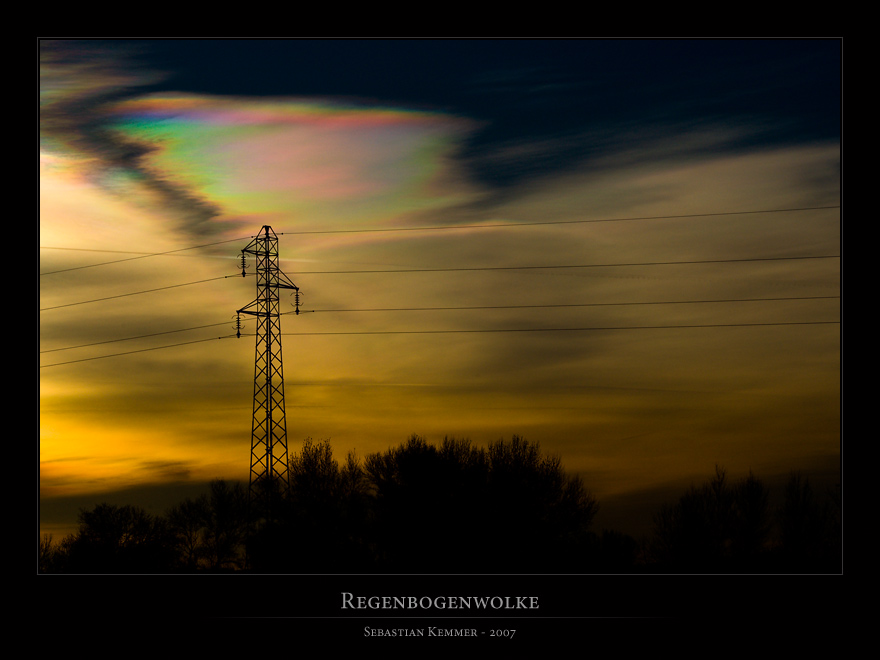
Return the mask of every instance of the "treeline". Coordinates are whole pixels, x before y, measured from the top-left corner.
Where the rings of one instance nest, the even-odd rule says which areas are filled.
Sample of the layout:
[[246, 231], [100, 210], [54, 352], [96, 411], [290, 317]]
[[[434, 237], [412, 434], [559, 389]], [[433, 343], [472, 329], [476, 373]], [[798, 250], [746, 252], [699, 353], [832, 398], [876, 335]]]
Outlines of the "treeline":
[[559, 457], [544, 455], [538, 445], [515, 436], [479, 449], [466, 440], [446, 439], [436, 446], [415, 435], [407, 442], [361, 461], [350, 453], [342, 464], [334, 458], [330, 443], [307, 440], [290, 462], [290, 493], [275, 501], [268, 516], [249, 507], [246, 488], [236, 482], [214, 481], [205, 495], [184, 500], [160, 516], [151, 515], [138, 506], [101, 504], [80, 513], [78, 531], [56, 543], [49, 537], [40, 538], [39, 571], [50, 573], [173, 573], [247, 571], [270, 573], [515, 573], [742, 572], [840, 572], [840, 497], [830, 507], [821, 503], [807, 480], [792, 474], [781, 509], [771, 512], [767, 488], [754, 475], [732, 484], [721, 469], [702, 487], [693, 487], [676, 502], [658, 509], [652, 538], [638, 540], [613, 530], [594, 531], [591, 527], [599, 505], [579, 477], [566, 474]]
[[723, 469], [716, 467], [716, 474], [699, 487], [692, 487], [673, 504], [663, 505], [654, 516], [654, 533], [647, 546], [649, 559], [657, 571], [692, 573], [840, 573], [842, 569], [841, 493], [839, 485], [825, 497], [814, 491], [808, 480], [798, 473], [792, 473], [785, 486], [783, 503], [774, 510], [769, 506], [769, 491], [760, 479], [751, 473], [740, 481], [731, 482]]

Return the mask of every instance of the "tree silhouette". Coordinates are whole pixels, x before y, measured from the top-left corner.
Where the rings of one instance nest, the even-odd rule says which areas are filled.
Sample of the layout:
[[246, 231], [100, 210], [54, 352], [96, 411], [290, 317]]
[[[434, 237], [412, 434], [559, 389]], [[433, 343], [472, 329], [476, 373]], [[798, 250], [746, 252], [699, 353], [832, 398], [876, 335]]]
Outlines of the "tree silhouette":
[[802, 572], [814, 571], [829, 572], [840, 572], [841, 545], [840, 506], [839, 489], [830, 493], [830, 500], [824, 507], [818, 500], [807, 478], [794, 471], [786, 484], [784, 501], [778, 513], [781, 539], [781, 553], [786, 565], [793, 571]]
[[762, 482], [753, 475], [750, 470], [748, 477], [733, 485], [730, 539], [730, 555], [741, 563], [743, 569], [754, 568], [758, 559], [765, 551], [771, 528], [771, 521], [769, 507], [769, 494]]
[[756, 569], [768, 538], [770, 527], [767, 492], [762, 482], [750, 473], [747, 478], [731, 486], [723, 469], [717, 466], [715, 476], [700, 487], [691, 487], [674, 505], [664, 505], [655, 516], [655, 528], [653, 555], [663, 568], [680, 572], [740, 572]]
[[342, 468], [334, 457], [328, 440], [316, 444], [309, 438], [304, 441], [301, 453], [292, 455], [290, 462], [290, 492], [288, 500], [280, 504], [277, 525], [257, 531], [250, 540], [248, 552], [250, 565], [253, 570], [261, 572], [285, 571], [303, 573], [328, 572], [365, 572], [371, 569], [371, 557], [367, 539], [367, 524], [369, 509], [367, 486], [363, 472], [354, 453], [348, 455]]
[[243, 554], [247, 528], [247, 497], [244, 487], [238, 482], [231, 482], [221, 479], [211, 481], [207, 501], [207, 523], [205, 534], [206, 559], [209, 569], [219, 571], [242, 568], [244, 559]]
[[53, 543], [53, 538], [52, 534], [44, 534], [39, 537], [38, 564], [38, 572], [45, 573], [58, 572], [59, 568], [60, 557], [59, 546]]
[[166, 515], [170, 531], [173, 536], [178, 560], [178, 565], [181, 570], [190, 572], [207, 566], [208, 551], [207, 546], [207, 530], [210, 523], [210, 507], [207, 495], [202, 495], [195, 499], [188, 498], [168, 511]]
[[281, 573], [602, 573], [647, 570], [653, 572], [839, 572], [841, 567], [840, 486], [824, 501], [817, 497], [807, 479], [793, 472], [786, 487], [784, 503], [772, 518], [768, 506], [768, 491], [755, 474], [731, 483], [722, 467], [702, 485], [690, 487], [676, 502], [661, 507], [655, 516], [654, 536], [646, 545], [614, 530], [590, 531], [599, 505], [579, 477], [566, 474], [559, 456], [543, 454], [539, 445], [517, 436], [478, 448], [466, 439], [445, 438], [438, 446], [415, 434], [399, 445], [367, 456], [363, 463], [351, 452], [341, 464], [334, 457], [329, 441], [304, 440], [301, 452], [291, 455], [289, 496], [277, 502], [270, 517], [248, 526], [247, 491], [240, 483], [215, 479], [205, 494], [179, 503], [162, 516], [152, 516], [138, 506], [100, 504], [79, 514], [79, 529], [56, 544], [49, 535], [39, 539], [39, 572], [136, 573], [248, 570]]
[[246, 529], [246, 497], [244, 489], [240, 483], [218, 479], [210, 483], [208, 492], [194, 499], [188, 498], [172, 508], [166, 514], [168, 529], [173, 536], [178, 569], [191, 572], [197, 570], [224, 571], [242, 568], [244, 564], [244, 545]]
[[365, 468], [375, 495], [376, 536], [383, 568], [401, 572], [546, 572], [579, 562], [588, 541], [588, 529], [598, 505], [578, 478], [565, 475], [558, 457], [542, 456], [538, 445], [514, 436], [511, 442], [497, 441], [484, 450], [472, 447], [469, 441], [446, 438], [438, 448], [418, 436], [412, 436], [407, 442], [384, 453], [367, 456]]
[[62, 543], [66, 557], [64, 570], [68, 572], [87, 573], [146, 573], [165, 572], [173, 569], [175, 562], [174, 541], [163, 518], [149, 515], [143, 508], [130, 505], [119, 506], [103, 503], [90, 510], [80, 510], [78, 531]]
[[631, 536], [614, 530], [604, 529], [601, 534], [593, 538], [588, 550], [585, 565], [586, 571], [592, 573], [629, 573], [636, 572], [641, 558], [641, 547], [638, 541]]
[[489, 460], [490, 526], [494, 549], [499, 552], [511, 547], [518, 547], [517, 557], [509, 563], [510, 569], [533, 571], [545, 571], [551, 566], [558, 571], [575, 570], [580, 569], [591, 539], [589, 528], [598, 509], [598, 503], [586, 489], [580, 477], [567, 476], [562, 467], [560, 456], [543, 456], [538, 445], [514, 435], [510, 443], [499, 441], [490, 445], [487, 452]]
[[440, 449], [427, 443], [424, 438], [413, 435], [403, 445], [366, 457], [365, 469], [375, 500], [375, 538], [380, 555], [378, 559], [385, 570], [408, 572], [430, 572], [459, 569], [476, 559], [473, 554], [479, 543], [478, 532], [484, 506], [482, 501], [487, 472], [485, 456], [471, 448], [468, 442], [445, 439]]

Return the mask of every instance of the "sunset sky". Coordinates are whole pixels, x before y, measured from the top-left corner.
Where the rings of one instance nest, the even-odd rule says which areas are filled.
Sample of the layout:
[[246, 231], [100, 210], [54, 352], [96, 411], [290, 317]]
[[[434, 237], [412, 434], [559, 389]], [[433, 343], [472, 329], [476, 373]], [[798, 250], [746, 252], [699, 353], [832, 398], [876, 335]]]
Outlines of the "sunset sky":
[[297, 453], [304, 439], [330, 440], [337, 458], [383, 451], [417, 433], [436, 443], [450, 435], [482, 445], [517, 434], [560, 456], [567, 471], [580, 474], [603, 507], [596, 524], [641, 533], [658, 505], [724, 467], [734, 479], [753, 472], [773, 485], [796, 469], [824, 484], [840, 475], [840, 213], [841, 43], [837, 40], [501, 40], [477, 41], [226, 40], [71, 41], [40, 43], [40, 530], [59, 537], [75, 528], [77, 510], [103, 501], [138, 504], [157, 514], [217, 478], [248, 479], [255, 338], [234, 336], [234, 313], [255, 298], [255, 279], [240, 277], [239, 253], [265, 224], [279, 236], [282, 269], [301, 289], [304, 313], [281, 318], [289, 448]]

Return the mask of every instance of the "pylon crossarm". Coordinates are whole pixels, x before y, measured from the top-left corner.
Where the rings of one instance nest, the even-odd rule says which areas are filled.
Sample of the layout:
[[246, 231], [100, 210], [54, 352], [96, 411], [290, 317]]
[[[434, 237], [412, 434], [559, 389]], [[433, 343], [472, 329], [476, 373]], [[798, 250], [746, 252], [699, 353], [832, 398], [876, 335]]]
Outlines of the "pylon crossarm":
[[279, 271], [278, 276], [279, 280], [277, 284], [278, 288], [286, 289], [298, 291], [299, 289], [283, 272]]

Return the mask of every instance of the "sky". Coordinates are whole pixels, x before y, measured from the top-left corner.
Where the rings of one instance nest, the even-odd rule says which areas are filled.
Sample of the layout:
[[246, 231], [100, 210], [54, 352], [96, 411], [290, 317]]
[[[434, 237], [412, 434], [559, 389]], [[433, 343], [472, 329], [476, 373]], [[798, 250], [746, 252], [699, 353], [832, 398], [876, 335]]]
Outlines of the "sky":
[[254, 320], [235, 338], [235, 312], [255, 298], [255, 279], [239, 275], [240, 252], [265, 225], [279, 236], [281, 269], [300, 289], [302, 314], [281, 317], [288, 441], [293, 454], [306, 438], [330, 441], [337, 459], [383, 451], [413, 436], [469, 438], [477, 446], [518, 435], [560, 456], [567, 472], [580, 475], [601, 504], [597, 525], [642, 535], [659, 505], [724, 468], [735, 479], [752, 472], [773, 486], [796, 470], [820, 484], [840, 483], [840, 170], [841, 44], [839, 40], [582, 40], [78, 40], [40, 41], [40, 531], [59, 537], [75, 529], [77, 511], [103, 501], [143, 506], [155, 514], [202, 491], [212, 478], [248, 480], [254, 367]]

